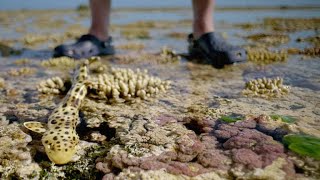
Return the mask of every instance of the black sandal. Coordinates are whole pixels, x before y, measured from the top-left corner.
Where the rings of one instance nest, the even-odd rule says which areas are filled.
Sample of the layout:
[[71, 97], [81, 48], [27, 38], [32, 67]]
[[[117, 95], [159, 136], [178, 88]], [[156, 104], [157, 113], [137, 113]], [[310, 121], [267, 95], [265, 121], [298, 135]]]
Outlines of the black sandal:
[[211, 64], [216, 68], [222, 68], [225, 66], [224, 65], [242, 62], [245, 62], [247, 59], [247, 55], [246, 50], [240, 47], [231, 45], [226, 42], [220, 34], [213, 32], [212, 32], [202, 35], [199, 39], [195, 40], [192, 33], [188, 36], [189, 48], [188, 46], [189, 52], [190, 57], [200, 58], [204, 59], [206, 64]]
[[66, 56], [69, 57], [76, 59], [87, 58], [94, 56], [108, 55], [112, 55], [116, 53], [115, 52], [114, 48], [111, 44], [112, 42], [112, 38], [110, 37], [105, 41], [101, 41], [96, 37], [92, 35], [88, 34], [81, 36], [74, 44], [68, 45], [60, 45], [55, 48], [53, 56], [56, 57]]

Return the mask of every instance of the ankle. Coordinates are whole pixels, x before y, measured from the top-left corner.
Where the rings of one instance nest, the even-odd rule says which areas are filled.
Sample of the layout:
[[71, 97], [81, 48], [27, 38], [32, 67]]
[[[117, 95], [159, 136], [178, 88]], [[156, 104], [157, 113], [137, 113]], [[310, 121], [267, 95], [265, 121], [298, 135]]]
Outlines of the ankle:
[[108, 39], [108, 35], [107, 31], [103, 30], [99, 31], [96, 30], [91, 28], [89, 31], [89, 34], [94, 36], [98, 38], [99, 40], [104, 41]]
[[195, 39], [197, 39], [201, 37], [202, 35], [210, 32], [214, 32], [214, 27], [212, 23], [194, 23], [193, 26], [193, 34]]

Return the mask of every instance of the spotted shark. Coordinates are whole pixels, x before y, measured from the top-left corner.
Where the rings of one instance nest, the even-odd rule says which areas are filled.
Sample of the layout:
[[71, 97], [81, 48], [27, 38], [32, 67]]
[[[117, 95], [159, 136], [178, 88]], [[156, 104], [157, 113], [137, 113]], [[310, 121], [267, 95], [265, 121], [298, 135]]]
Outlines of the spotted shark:
[[87, 88], [85, 82], [88, 77], [88, 67], [90, 63], [89, 60], [85, 60], [79, 67], [76, 72], [73, 80], [73, 84], [67, 94], [64, 98], [53, 111], [49, 117], [47, 124], [39, 122], [32, 121], [23, 123], [27, 129], [39, 133], [43, 135], [41, 140], [44, 147], [47, 155], [50, 160], [56, 164], [65, 164], [71, 161], [72, 157], [76, 152], [76, 147], [79, 142], [79, 137], [76, 131], [76, 128], [80, 121], [79, 116], [79, 109], [81, 104], [87, 93]]

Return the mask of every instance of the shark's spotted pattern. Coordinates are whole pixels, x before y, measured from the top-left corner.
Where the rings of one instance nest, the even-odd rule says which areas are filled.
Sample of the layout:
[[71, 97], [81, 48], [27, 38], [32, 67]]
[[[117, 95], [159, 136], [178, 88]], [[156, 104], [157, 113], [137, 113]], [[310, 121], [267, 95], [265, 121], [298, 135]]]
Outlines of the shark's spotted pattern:
[[43, 123], [37, 122], [28, 122], [24, 123], [24, 126], [29, 129], [38, 133], [43, 133], [42, 142], [45, 148], [46, 153], [51, 161], [57, 164], [64, 164], [69, 162], [76, 151], [76, 147], [79, 141], [79, 137], [76, 132], [76, 127], [79, 122], [79, 108], [83, 100], [87, 93], [87, 88], [84, 83], [88, 76], [88, 67], [89, 61], [87, 60], [81, 65], [76, 74], [72, 88], [69, 91], [64, 99], [52, 113], [49, 117], [48, 124], [44, 125]]

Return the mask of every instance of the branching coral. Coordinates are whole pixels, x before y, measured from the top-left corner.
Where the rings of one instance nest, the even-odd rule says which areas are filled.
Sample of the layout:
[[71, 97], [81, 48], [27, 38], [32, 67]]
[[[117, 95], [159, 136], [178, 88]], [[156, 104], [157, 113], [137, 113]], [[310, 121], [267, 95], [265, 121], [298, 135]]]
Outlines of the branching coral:
[[245, 89], [242, 92], [244, 95], [255, 96], [266, 98], [273, 97], [278, 97], [287, 94], [289, 91], [289, 87], [284, 85], [283, 84], [283, 79], [278, 77], [273, 79], [269, 78], [264, 78], [252, 80], [247, 82], [246, 85]]
[[288, 56], [288, 52], [283, 50], [278, 52], [273, 52], [265, 49], [259, 48], [246, 48], [248, 55], [248, 60], [259, 64], [267, 64], [275, 62], [283, 62], [287, 60]]
[[9, 179], [13, 178], [24, 179], [38, 179], [40, 174], [41, 169], [38, 164], [34, 163], [32, 159], [32, 153], [30, 149], [27, 145], [31, 141], [31, 137], [23, 132], [19, 127], [18, 124], [12, 123], [14, 124], [9, 124], [9, 122], [5, 117], [0, 114], [0, 157], [0, 179]]
[[136, 97], [143, 99], [157, 95], [161, 92], [165, 92], [170, 86], [170, 81], [163, 81], [158, 78], [147, 75], [147, 71], [142, 72], [139, 69], [135, 72], [129, 69], [124, 69], [118, 68], [120, 69], [112, 69], [110, 74], [101, 74], [87, 82], [89, 89], [89, 96], [94, 98], [110, 100], [108, 101], [112, 102], [116, 102], [129, 101]]
[[61, 93], [66, 91], [67, 89], [67, 87], [65, 87], [66, 81], [63, 80], [59, 77], [55, 77], [45, 80], [41, 81], [37, 87], [38, 91], [45, 94], [61, 94]]

